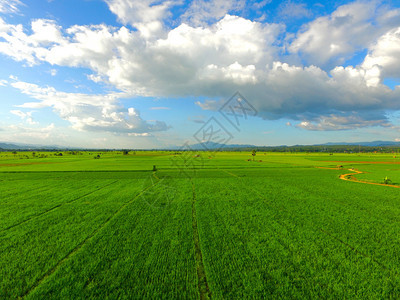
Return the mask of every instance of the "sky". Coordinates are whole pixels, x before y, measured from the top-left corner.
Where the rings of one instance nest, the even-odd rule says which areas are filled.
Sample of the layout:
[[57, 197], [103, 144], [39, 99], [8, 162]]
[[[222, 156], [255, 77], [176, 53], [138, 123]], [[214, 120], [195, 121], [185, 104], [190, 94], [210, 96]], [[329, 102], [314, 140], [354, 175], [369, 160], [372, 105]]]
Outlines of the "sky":
[[400, 1], [355, 1], [197, 0], [193, 1], [175, 0], [0, 0], [0, 142], [95, 148], [162, 148], [213, 141], [231, 144], [274, 145], [315, 144], [330, 142], [355, 142], [379, 140], [400, 141]]

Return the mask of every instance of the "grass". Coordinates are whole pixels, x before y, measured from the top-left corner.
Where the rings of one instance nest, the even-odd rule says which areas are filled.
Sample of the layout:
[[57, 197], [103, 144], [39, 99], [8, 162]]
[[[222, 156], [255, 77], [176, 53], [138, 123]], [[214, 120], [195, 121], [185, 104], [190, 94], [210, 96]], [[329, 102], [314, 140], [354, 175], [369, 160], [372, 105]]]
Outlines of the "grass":
[[[223, 152], [196, 158], [196, 169], [183, 172], [170, 161], [181, 157], [171, 152], [138, 152], [124, 155], [120, 152], [100, 152], [101, 159], [92, 159], [96, 153], [73, 154], [65, 151], [61, 157], [46, 153], [0, 153], [0, 279], [0, 298], [56, 299], [65, 298], [181, 298], [189, 299], [262, 298], [398, 298], [400, 294], [400, 242], [398, 227], [400, 211], [399, 189], [367, 183], [381, 183], [386, 175], [395, 183], [400, 183], [398, 159], [391, 155], [369, 154], [314, 154], [258, 153], [253, 163], [251, 153], [233, 153]], [[348, 168], [355, 168], [366, 173], [353, 175], [362, 183], [340, 180], [339, 175], [349, 173]], [[344, 168], [336, 169], [339, 163]]]

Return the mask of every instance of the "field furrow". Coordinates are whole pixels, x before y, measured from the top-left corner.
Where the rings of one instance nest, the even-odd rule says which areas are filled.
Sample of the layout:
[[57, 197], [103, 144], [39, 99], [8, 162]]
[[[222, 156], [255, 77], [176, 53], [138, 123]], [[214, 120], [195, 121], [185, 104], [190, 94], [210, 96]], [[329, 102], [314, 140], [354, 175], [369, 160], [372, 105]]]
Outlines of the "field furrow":
[[192, 179], [191, 182], [193, 195], [192, 206], [192, 219], [193, 235], [195, 250], [195, 254], [197, 270], [198, 280], [198, 286], [200, 297], [200, 299], [207, 299], [211, 298], [211, 293], [208, 285], [207, 280], [206, 272], [204, 266], [200, 240], [198, 229], [198, 225], [196, 209], [196, 194], [195, 185]]
[[[54, 210], [59, 208], [63, 205], [73, 203], [73, 202], [90, 195], [117, 182], [118, 181], [113, 181], [91, 191], [70, 200], [63, 201], [62, 200], [65, 200], [61, 196], [56, 202], [62, 201], [63, 202], [59, 203], [56, 205], [30, 216], [27, 218], [9, 226], [4, 228], [0, 229], [0, 232], [5, 231], [14, 227], [19, 226], [34, 219], [43, 215], [49, 213]], [[35, 212], [32, 210], [30, 210], [30, 214], [31, 213]], [[19, 195], [22, 196], [24, 195]]]

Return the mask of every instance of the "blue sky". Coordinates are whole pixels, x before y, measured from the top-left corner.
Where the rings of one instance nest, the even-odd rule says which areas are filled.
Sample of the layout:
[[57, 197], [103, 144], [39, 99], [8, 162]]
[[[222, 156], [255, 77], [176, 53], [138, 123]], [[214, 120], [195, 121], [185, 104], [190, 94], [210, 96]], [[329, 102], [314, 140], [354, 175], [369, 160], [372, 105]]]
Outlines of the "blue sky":
[[[140, 0], [0, 0], [0, 142], [8, 142], [79, 147], [124, 148], [162, 148], [170, 146], [196, 143], [195, 132], [207, 129], [211, 117], [219, 122], [212, 127], [217, 133], [219, 123], [232, 135], [231, 144], [285, 145], [382, 140], [400, 141], [400, 1], [301, 1], [205, 0], [192, 1], [172, 0], [166, 1]], [[240, 126], [234, 126], [221, 114], [220, 109], [239, 90], [247, 104], [254, 108], [257, 114], [241, 115]], [[232, 99], [237, 104], [244, 99]]]

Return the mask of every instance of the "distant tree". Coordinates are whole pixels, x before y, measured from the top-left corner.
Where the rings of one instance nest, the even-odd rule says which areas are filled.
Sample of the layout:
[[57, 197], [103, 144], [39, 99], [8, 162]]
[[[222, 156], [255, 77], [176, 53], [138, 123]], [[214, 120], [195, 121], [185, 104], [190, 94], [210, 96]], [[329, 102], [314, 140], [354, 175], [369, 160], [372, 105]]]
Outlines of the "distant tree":
[[128, 155], [129, 154], [129, 150], [123, 150], [123, 155]]
[[253, 162], [255, 160], [256, 152], [256, 150], [252, 150]]

